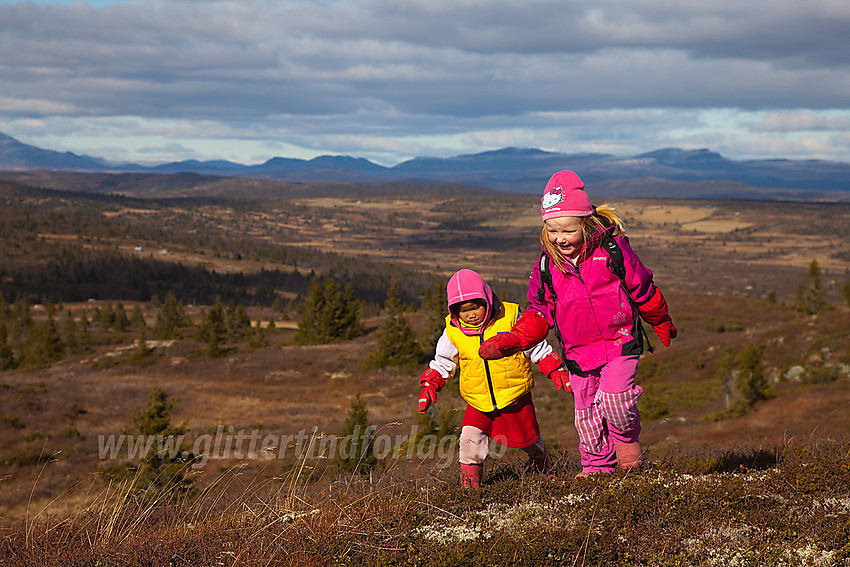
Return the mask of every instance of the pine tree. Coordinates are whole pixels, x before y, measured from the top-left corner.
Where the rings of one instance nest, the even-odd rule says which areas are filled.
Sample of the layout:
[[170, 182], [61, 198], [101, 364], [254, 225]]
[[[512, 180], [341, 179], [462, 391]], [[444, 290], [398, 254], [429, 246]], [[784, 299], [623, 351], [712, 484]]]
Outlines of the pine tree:
[[798, 289], [795, 307], [800, 312], [810, 315], [815, 315], [827, 309], [826, 292], [821, 283], [820, 270], [817, 260], [812, 260], [808, 268], [806, 284], [801, 284]]
[[237, 342], [245, 339], [247, 335], [247, 331], [251, 326], [251, 321], [243, 305], [229, 302], [226, 312], [226, 330], [229, 341], [233, 342]]
[[341, 292], [333, 278], [329, 277], [322, 287], [317, 277], [313, 277], [310, 284], [310, 295], [302, 310], [297, 333], [293, 340], [298, 344], [318, 344], [327, 343], [339, 340], [349, 340], [361, 335], [363, 330], [359, 317], [359, 304], [350, 283]]
[[409, 322], [404, 316], [403, 306], [397, 296], [395, 279], [391, 279], [387, 294], [383, 318], [377, 332], [377, 345], [375, 350], [369, 354], [364, 362], [365, 368], [381, 368], [391, 366], [408, 371], [415, 370], [419, 364], [422, 357], [422, 351], [417, 342]]
[[168, 292], [165, 300], [158, 314], [154, 330], [154, 337], [161, 340], [178, 339], [182, 338], [181, 327], [187, 327], [191, 325], [191, 321], [185, 313], [182, 302], [177, 299], [176, 295], [172, 292]]
[[727, 347], [719, 356], [715, 372], [716, 376], [722, 380], [726, 391], [726, 410], [716, 415], [714, 419], [722, 419], [741, 416], [747, 413], [757, 401], [768, 399], [771, 395], [770, 385], [764, 373], [762, 358], [762, 348], [752, 344], [737, 352], [731, 347]]
[[114, 312], [113, 327], [116, 332], [125, 333], [130, 326], [130, 320], [127, 315], [123, 304], [119, 302], [116, 306]]
[[47, 364], [61, 360], [64, 356], [64, 347], [56, 323], [51, 317], [42, 322], [35, 324], [31, 327], [24, 346], [23, 355], [23, 363], [27, 366], [35, 366]]
[[23, 335], [24, 330], [32, 326], [33, 322], [30, 303], [26, 297], [22, 297], [13, 303], [11, 317], [13, 328], [10, 334], [14, 338], [20, 341]]
[[65, 345], [66, 350], [68, 354], [81, 354], [82, 352], [78, 335], [77, 325], [71, 313], [69, 313], [62, 327], [62, 339]]
[[428, 326], [425, 336], [425, 344], [430, 350], [434, 350], [438, 341], [445, 329], [445, 318], [448, 311], [446, 294], [444, 285], [439, 281], [431, 288], [426, 289], [423, 299], [423, 307], [426, 311], [428, 315]]
[[338, 472], [356, 472], [365, 473], [372, 469], [377, 463], [372, 444], [375, 427], [368, 424], [368, 411], [365, 404], [358, 393], [351, 401], [350, 408], [346, 418], [345, 427], [340, 437], [340, 442], [337, 447], [337, 453], [334, 457], [334, 464]]
[[109, 329], [113, 324], [115, 319], [115, 315], [113, 308], [111, 304], [105, 304], [102, 308], [98, 309], [97, 314], [97, 320], [101, 329], [105, 331]]
[[750, 344], [741, 351], [736, 358], [737, 377], [735, 381], [735, 388], [739, 397], [747, 406], [751, 406], [756, 402], [770, 398], [770, 385], [764, 373], [762, 358], [762, 349], [756, 345]]
[[153, 450], [143, 456], [139, 469], [133, 476], [133, 489], [139, 492], [143, 498], [158, 502], [164, 497], [175, 499], [181, 498], [191, 490], [192, 479], [186, 477], [186, 466], [179, 436], [186, 432], [186, 426], [172, 426], [171, 421], [171, 413], [176, 400], [159, 387], [151, 388], [147, 406], [133, 415], [134, 433], [145, 436], [153, 436], [160, 440], [170, 437], [177, 437], [169, 451], [163, 441], [152, 445]]
[[10, 314], [10, 308], [8, 304], [4, 294], [0, 290], [0, 320], [7, 320]]
[[142, 318], [139, 323], [136, 325], [137, 337], [136, 347], [130, 358], [135, 362], [139, 362], [149, 357], [152, 353], [153, 349], [148, 347], [147, 340], [147, 328]]
[[252, 333], [249, 339], [249, 345], [253, 348], [267, 348], [270, 344], [269, 340], [262, 325], [261, 321], [258, 320], [256, 326], [252, 328]]
[[358, 337], [363, 334], [363, 327], [359, 317], [359, 302], [356, 297], [353, 285], [349, 282], [344, 287], [341, 294], [337, 295], [337, 300], [338, 306], [335, 310], [335, 324], [334, 328], [336, 337], [342, 340], [350, 340]]
[[199, 332], [199, 338], [206, 343], [205, 352], [209, 356], [215, 358], [222, 356], [224, 352], [222, 349], [227, 333], [224, 310], [219, 300], [204, 314], [202, 323]]
[[321, 334], [320, 330], [319, 319], [325, 308], [325, 303], [320, 282], [317, 277], [313, 277], [310, 282], [309, 292], [309, 296], [302, 309], [297, 331], [293, 340], [298, 344], [315, 344], [323, 342], [324, 338]]
[[16, 367], [17, 363], [12, 348], [8, 345], [7, 330], [5, 323], [0, 323], [0, 371], [10, 370]]
[[130, 319], [130, 322], [134, 329], [138, 329], [140, 325], [142, 326], [146, 326], [146, 323], [143, 312], [140, 306], [138, 304], [134, 306]]
[[57, 309], [55, 305], [52, 300], [48, 296], [44, 296], [42, 300], [42, 304], [45, 311], [46, 317], [52, 318], [56, 316]]
[[92, 343], [89, 328], [89, 322], [85, 310], [81, 311], [80, 322], [79, 345], [82, 354], [92, 351]]

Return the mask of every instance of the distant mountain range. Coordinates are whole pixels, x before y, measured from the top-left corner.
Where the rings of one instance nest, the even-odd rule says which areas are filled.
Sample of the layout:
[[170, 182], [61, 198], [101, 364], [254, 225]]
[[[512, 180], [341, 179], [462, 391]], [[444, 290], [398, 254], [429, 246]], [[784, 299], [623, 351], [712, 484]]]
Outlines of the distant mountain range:
[[322, 156], [309, 160], [275, 157], [260, 165], [245, 165], [222, 160], [173, 162], [150, 167], [133, 164], [111, 164], [99, 158], [47, 150], [24, 144], [0, 133], [0, 171], [55, 170], [84, 172], [169, 174], [185, 172], [217, 177], [250, 177], [302, 182], [327, 181], [372, 184], [393, 182], [454, 183], [518, 193], [538, 193], [551, 174], [560, 169], [576, 170], [585, 182], [607, 192], [601, 194], [628, 196], [700, 198], [808, 199], [850, 202], [850, 163], [815, 160], [732, 160], [708, 149], [690, 150], [667, 148], [629, 157], [590, 153], [565, 154], [534, 149], [511, 148], [446, 158], [418, 157], [391, 167], [384, 167], [364, 159], [345, 156]]

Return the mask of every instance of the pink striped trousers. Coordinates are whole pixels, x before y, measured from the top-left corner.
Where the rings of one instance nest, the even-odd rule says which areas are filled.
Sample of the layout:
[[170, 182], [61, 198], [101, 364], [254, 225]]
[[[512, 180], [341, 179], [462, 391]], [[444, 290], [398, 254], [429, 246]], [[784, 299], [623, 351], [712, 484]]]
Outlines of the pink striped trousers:
[[570, 375], [575, 398], [575, 424], [579, 437], [579, 448], [583, 472], [613, 472], [617, 465], [615, 445], [637, 442], [641, 428], [637, 402], [644, 389], [634, 383], [639, 356], [628, 356], [614, 359], [600, 368], [590, 372]]

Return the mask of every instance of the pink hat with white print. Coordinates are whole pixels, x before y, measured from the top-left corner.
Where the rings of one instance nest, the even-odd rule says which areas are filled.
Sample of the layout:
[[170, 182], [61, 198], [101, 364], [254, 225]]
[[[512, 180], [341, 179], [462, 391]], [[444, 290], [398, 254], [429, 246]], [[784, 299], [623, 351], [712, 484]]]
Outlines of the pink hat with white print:
[[547, 182], [541, 202], [541, 214], [543, 221], [551, 218], [562, 217], [585, 217], [593, 214], [593, 208], [588, 195], [584, 189], [584, 184], [575, 172], [567, 170], [556, 172]]

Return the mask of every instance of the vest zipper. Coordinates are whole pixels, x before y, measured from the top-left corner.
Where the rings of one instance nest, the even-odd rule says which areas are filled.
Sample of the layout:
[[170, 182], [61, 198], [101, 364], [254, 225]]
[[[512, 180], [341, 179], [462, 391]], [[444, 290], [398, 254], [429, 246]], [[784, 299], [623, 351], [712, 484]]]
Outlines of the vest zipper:
[[[493, 411], [499, 410], [496, 400], [490, 371], [488, 362], [486, 359], [482, 359], [484, 363], [485, 371], [488, 387], [492, 402], [493, 406]], [[484, 339], [484, 332], [483, 329], [479, 337], [479, 343], [483, 345]]]

